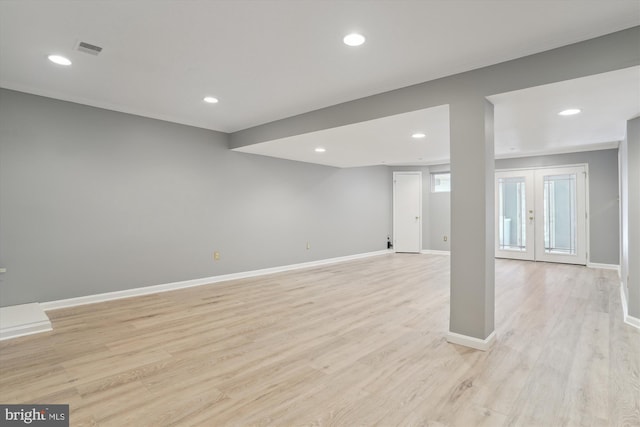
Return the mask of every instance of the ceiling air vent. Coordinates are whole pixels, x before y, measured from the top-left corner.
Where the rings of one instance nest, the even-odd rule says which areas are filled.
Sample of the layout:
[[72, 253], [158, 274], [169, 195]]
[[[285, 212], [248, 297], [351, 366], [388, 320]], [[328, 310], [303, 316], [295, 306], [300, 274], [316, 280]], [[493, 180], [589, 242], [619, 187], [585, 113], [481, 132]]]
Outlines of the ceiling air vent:
[[97, 55], [102, 51], [102, 47], [101, 47], [84, 42], [80, 41], [82, 42], [79, 42], [76, 48], [78, 51], [98, 56]]

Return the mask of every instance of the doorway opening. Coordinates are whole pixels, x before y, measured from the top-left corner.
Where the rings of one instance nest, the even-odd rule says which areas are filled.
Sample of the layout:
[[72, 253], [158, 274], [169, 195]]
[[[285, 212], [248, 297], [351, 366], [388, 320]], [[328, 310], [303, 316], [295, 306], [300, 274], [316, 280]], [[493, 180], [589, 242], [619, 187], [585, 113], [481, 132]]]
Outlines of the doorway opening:
[[495, 257], [506, 258], [586, 265], [588, 256], [587, 207], [588, 194], [587, 175], [587, 165], [511, 170], [496, 171], [496, 207], [495, 211], [496, 222]]
[[422, 249], [422, 173], [419, 171], [415, 172], [393, 172], [393, 245], [395, 252], [412, 253], [420, 253]]

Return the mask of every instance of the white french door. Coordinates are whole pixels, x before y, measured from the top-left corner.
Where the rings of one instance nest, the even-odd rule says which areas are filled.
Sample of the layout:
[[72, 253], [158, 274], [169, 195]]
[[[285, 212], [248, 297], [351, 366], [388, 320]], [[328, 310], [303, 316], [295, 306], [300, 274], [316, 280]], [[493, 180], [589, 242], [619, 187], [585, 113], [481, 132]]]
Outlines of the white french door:
[[586, 264], [587, 258], [586, 225], [586, 170], [585, 166], [536, 170], [535, 196], [537, 217], [536, 238], [536, 260], [575, 264]]
[[500, 171], [496, 173], [496, 257], [530, 260], [535, 260], [535, 248], [534, 241], [535, 237], [534, 214], [534, 172], [530, 169], [520, 171]]
[[571, 166], [567, 167], [503, 171], [496, 172], [496, 257], [576, 264], [586, 264], [587, 259], [586, 184], [586, 166]]

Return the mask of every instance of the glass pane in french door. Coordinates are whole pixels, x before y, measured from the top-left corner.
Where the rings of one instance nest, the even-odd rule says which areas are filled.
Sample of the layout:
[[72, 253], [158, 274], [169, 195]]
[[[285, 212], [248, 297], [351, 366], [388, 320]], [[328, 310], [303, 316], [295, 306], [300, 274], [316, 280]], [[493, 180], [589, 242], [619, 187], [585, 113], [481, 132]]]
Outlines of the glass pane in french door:
[[544, 207], [544, 252], [550, 254], [557, 254], [576, 255], [577, 249], [577, 211], [576, 188], [576, 174], [566, 174], [562, 175], [550, 175], [544, 176], [544, 189], [543, 193]]
[[506, 177], [504, 178], [498, 178], [498, 246], [500, 250], [526, 251], [526, 206], [525, 177]]

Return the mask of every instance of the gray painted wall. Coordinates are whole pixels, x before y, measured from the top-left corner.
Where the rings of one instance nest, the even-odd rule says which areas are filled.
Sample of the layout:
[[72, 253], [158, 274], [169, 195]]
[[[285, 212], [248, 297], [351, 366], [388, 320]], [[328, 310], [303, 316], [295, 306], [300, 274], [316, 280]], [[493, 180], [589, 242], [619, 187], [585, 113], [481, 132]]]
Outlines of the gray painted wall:
[[[0, 290], [0, 306], [48, 301], [367, 252], [386, 249], [386, 236], [391, 232], [391, 182], [387, 167], [340, 169], [229, 151], [226, 134], [0, 89], [0, 267], [7, 267]], [[212, 255], [217, 249], [222, 259], [214, 263]]]

